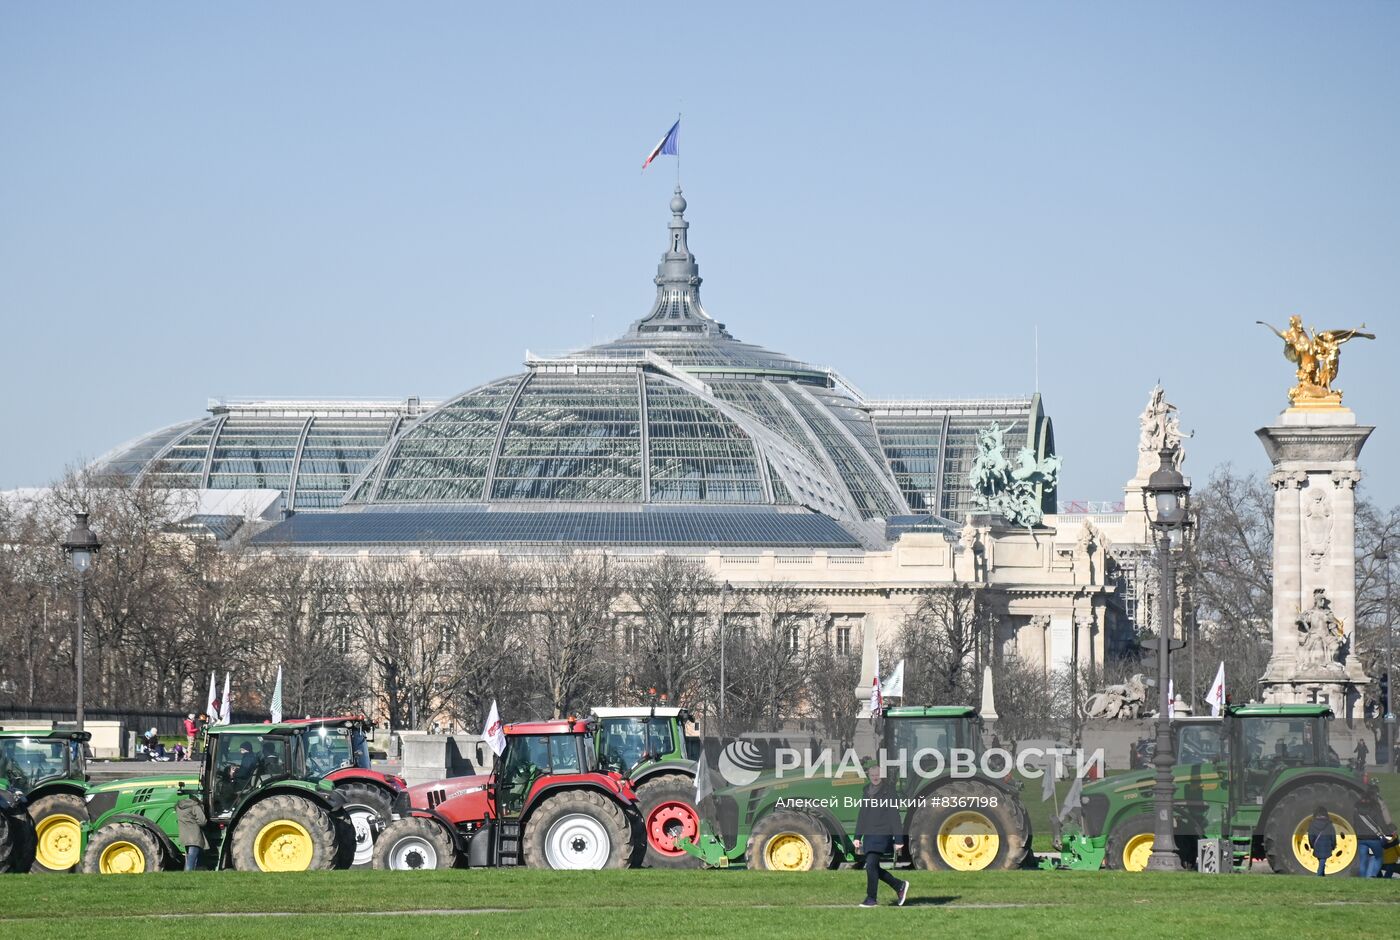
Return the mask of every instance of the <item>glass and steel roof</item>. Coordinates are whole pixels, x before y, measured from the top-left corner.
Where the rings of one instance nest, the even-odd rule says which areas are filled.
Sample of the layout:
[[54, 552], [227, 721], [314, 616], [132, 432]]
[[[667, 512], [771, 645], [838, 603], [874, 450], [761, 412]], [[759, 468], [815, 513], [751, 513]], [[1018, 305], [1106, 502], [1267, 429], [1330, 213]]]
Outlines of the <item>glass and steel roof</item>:
[[[872, 401], [867, 404], [889, 466], [911, 510], [925, 512], [959, 520], [970, 510], [972, 492], [968, 477], [976, 452], [978, 432], [994, 421], [1006, 428], [1005, 441], [1009, 453], [1028, 446], [1039, 460], [1055, 453], [1052, 421], [1043, 412], [1039, 395], [1022, 398], [974, 400]], [[1053, 488], [1041, 494], [1045, 512], [1054, 512], [1056, 494]]]
[[490, 511], [466, 512], [363, 512], [299, 514], [252, 538], [255, 544], [307, 547], [363, 546], [426, 546], [509, 543], [677, 547], [763, 547], [857, 549], [862, 545], [835, 521], [819, 513], [755, 511], [594, 511], [572, 512]]
[[95, 471], [177, 488], [218, 489], [273, 489], [283, 491], [289, 508], [297, 510], [324, 510], [339, 507], [351, 483], [401, 426], [416, 419], [424, 407], [417, 398], [400, 401], [341, 400], [236, 400], [211, 402], [208, 417], [167, 428], [121, 446], [94, 463]]
[[1013, 422], [1007, 441], [1049, 453], [1054, 445], [1038, 397], [989, 407], [977, 402], [870, 402], [834, 371], [740, 341], [706, 311], [700, 299], [700, 269], [688, 245], [685, 199], [676, 188], [651, 310], [614, 341], [553, 357], [526, 356], [525, 371], [481, 384], [445, 402], [247, 401], [214, 403], [208, 417], [156, 431], [105, 456], [99, 467], [171, 487], [281, 490], [295, 516], [267, 536], [319, 544], [442, 539], [449, 542], [550, 540], [666, 545], [837, 545], [870, 528], [866, 523], [926, 512], [957, 519], [967, 501], [966, 463], [976, 430], [995, 418]]

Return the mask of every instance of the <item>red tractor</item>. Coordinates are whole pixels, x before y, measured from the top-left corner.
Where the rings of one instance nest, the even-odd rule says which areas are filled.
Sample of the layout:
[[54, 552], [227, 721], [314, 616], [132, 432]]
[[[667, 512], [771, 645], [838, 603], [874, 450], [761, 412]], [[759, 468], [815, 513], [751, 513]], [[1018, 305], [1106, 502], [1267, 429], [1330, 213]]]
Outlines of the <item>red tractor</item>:
[[344, 810], [354, 830], [355, 844], [352, 867], [363, 868], [372, 865], [375, 839], [389, 823], [396, 797], [408, 789], [403, 777], [372, 770], [366, 736], [374, 727], [363, 715], [329, 717], [292, 719], [287, 723], [307, 725], [306, 745], [308, 772], [330, 781], [344, 798]]
[[374, 867], [397, 870], [431, 870], [464, 864], [470, 867], [507, 866], [558, 869], [626, 868], [638, 864], [645, 849], [634, 789], [621, 773], [600, 770], [594, 746], [596, 727], [593, 721], [570, 718], [505, 725], [506, 746], [491, 774], [451, 778], [410, 788], [395, 804], [395, 821], [378, 837], [374, 850]]

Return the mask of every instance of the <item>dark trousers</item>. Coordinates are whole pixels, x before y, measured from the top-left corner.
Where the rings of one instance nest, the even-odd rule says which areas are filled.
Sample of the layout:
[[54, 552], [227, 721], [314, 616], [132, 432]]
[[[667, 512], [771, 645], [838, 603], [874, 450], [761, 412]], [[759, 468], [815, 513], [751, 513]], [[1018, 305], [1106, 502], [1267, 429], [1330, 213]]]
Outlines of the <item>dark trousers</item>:
[[864, 865], [867, 877], [867, 900], [876, 901], [879, 881], [884, 882], [897, 892], [902, 882], [880, 866], [881, 853], [867, 851], [864, 855]]
[[1325, 876], [1325, 865], [1335, 849], [1335, 842], [1327, 841], [1313, 847], [1314, 856], [1317, 860], [1317, 876]]
[[190, 845], [185, 847], [185, 871], [193, 871], [198, 868], [201, 855], [201, 848], [196, 845]]

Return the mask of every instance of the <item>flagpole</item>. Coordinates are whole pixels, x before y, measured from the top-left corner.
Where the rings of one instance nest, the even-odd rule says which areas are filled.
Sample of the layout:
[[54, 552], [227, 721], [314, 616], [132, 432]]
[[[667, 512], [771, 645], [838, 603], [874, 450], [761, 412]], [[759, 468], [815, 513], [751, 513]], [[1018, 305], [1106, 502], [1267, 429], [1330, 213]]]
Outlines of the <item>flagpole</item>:
[[[681, 160], [678, 137], [680, 132], [677, 127], [676, 153], [677, 161], [676, 167], [677, 171], [676, 184], [679, 189], [681, 186]], [[680, 121], [682, 116], [681, 112], [678, 112], [677, 119], [677, 125]]]

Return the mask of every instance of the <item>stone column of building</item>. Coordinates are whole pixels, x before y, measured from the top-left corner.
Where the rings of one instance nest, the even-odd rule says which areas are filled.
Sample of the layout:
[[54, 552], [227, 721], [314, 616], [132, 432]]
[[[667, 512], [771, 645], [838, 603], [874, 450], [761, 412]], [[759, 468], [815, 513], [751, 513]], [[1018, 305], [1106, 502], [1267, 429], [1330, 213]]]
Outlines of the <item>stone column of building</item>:
[[1301, 531], [1300, 524], [1299, 493], [1307, 475], [1303, 472], [1275, 470], [1268, 479], [1274, 488], [1273, 602], [1272, 617], [1273, 649], [1264, 679], [1291, 674], [1296, 663], [1296, 617], [1302, 608]]
[[[1354, 486], [1360, 478], [1356, 460], [1373, 427], [1358, 426], [1354, 413], [1336, 403], [1321, 407], [1293, 407], [1283, 412], [1276, 424], [1257, 431], [1274, 468], [1270, 478], [1275, 487], [1273, 632], [1274, 648], [1263, 682], [1265, 701], [1280, 703], [1326, 701], [1348, 729], [1359, 734], [1361, 687], [1369, 681], [1359, 662], [1355, 629], [1355, 579]], [[1312, 663], [1300, 655], [1300, 617], [1313, 610], [1319, 596], [1324, 596], [1350, 643], [1342, 662]], [[1354, 743], [1342, 741], [1334, 729], [1335, 749], [1344, 755]]]
[[[1350, 637], [1352, 653], [1359, 653], [1367, 641], [1362, 635], [1355, 611], [1356, 582], [1355, 575], [1355, 487], [1361, 478], [1361, 472], [1354, 470], [1336, 470], [1330, 474], [1332, 515], [1332, 535], [1337, 547], [1332, 553], [1331, 563], [1328, 567], [1326, 588], [1337, 616], [1344, 624]], [[1359, 656], [1351, 655], [1347, 663], [1349, 676], [1355, 681], [1369, 681], [1362, 670]], [[1324, 486], [1324, 478], [1317, 482]]]

